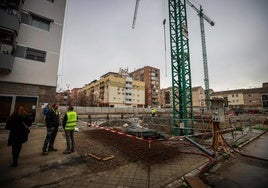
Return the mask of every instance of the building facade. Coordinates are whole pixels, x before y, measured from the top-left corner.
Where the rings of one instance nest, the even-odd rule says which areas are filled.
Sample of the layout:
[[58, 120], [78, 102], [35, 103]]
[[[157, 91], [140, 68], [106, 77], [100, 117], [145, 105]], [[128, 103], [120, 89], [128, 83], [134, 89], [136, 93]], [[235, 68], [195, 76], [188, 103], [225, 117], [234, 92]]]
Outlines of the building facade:
[[0, 14], [0, 43], [1, 47], [0, 54], [0, 103], [1, 107], [0, 116], [1, 122], [5, 121], [6, 117], [13, 111], [16, 105], [23, 105], [30, 114], [31, 112], [34, 121], [38, 122], [42, 116], [42, 107], [44, 103], [51, 103], [55, 102], [58, 69], [61, 43], [64, 18], [66, 1], [62, 0], [51, 1], [47, 0], [29, 0], [25, 1], [19, 0], [12, 0], [8, 1], [1, 1]]
[[205, 89], [204, 91], [203, 87], [199, 86], [197, 87], [193, 87], [192, 90], [192, 94], [193, 106], [193, 110], [196, 112], [204, 112], [206, 108], [205, 97]]
[[139, 80], [145, 82], [145, 107], [156, 107], [160, 106], [159, 100], [160, 96], [160, 69], [148, 66], [146, 66], [144, 67], [139, 69], [135, 71], [130, 73], [130, 76], [134, 79]]
[[267, 83], [263, 83], [263, 85], [261, 88], [243, 89], [232, 90], [215, 92], [211, 94], [211, 98], [212, 97], [224, 98], [228, 103], [227, 107], [238, 109], [238, 108], [246, 110], [268, 110], [268, 88]]
[[172, 106], [172, 87], [170, 87], [166, 88], [160, 89], [160, 99], [159, 97], [160, 107], [163, 108], [171, 108]]
[[[215, 92], [212, 90], [210, 90], [211, 99], [214, 98], [223, 98], [226, 102], [225, 107], [229, 108], [238, 109], [242, 109], [248, 111], [252, 110], [263, 111], [268, 111], [268, 84], [264, 82], [262, 88], [244, 89], [231, 90], [223, 91], [219, 91]], [[195, 113], [202, 113], [206, 111], [205, 96], [205, 91], [201, 86], [197, 86], [192, 88], [193, 109]], [[160, 94], [160, 106], [164, 108], [172, 107], [172, 87], [161, 89]]]
[[[194, 87], [192, 88], [192, 92], [193, 108], [195, 112], [204, 112], [206, 108], [205, 99], [205, 93], [204, 89], [200, 86], [196, 87]], [[164, 108], [168, 108], [172, 107], [172, 99], [173, 101], [172, 94], [172, 87], [168, 87], [160, 90], [160, 106]]]
[[86, 85], [80, 90], [78, 100], [81, 106], [91, 106], [114, 107], [144, 107], [145, 103], [145, 84], [144, 82], [132, 79], [125, 70], [120, 69], [119, 73], [109, 72], [100, 77], [100, 79], [92, 81], [91, 83]]

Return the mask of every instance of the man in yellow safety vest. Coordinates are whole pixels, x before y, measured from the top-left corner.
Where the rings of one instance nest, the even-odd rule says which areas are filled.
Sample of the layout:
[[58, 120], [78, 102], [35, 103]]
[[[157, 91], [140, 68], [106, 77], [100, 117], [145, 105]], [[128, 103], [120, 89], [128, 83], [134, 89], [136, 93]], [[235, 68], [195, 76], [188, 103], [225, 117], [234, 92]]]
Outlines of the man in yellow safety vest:
[[156, 109], [154, 108], [153, 107], [151, 111], [152, 117], [155, 117], [156, 113]]
[[63, 119], [63, 120], [62, 124], [65, 132], [66, 139], [66, 143], [67, 147], [63, 154], [69, 154], [73, 152], [75, 152], [75, 148], [74, 134], [77, 121], [77, 113], [74, 111], [72, 106], [70, 106], [69, 105], [68, 110]]

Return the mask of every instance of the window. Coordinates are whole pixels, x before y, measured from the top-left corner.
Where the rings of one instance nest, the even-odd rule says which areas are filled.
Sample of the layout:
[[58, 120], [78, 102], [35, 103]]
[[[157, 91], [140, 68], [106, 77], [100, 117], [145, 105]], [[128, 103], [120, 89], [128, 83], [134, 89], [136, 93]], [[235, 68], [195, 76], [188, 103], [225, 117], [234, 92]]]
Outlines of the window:
[[50, 25], [50, 21], [44, 19], [36, 16], [32, 15], [32, 20], [31, 25], [38, 28], [48, 31], [49, 31]]
[[50, 27], [50, 23], [54, 21], [48, 18], [44, 18], [43, 16], [37, 15], [33, 13], [23, 12], [21, 12], [21, 22], [25, 24], [30, 25], [34, 27], [48, 31], [49, 31]]
[[47, 52], [43, 51], [36, 49], [26, 47], [22, 46], [20, 46], [18, 45], [15, 51], [15, 56], [18, 57], [32, 60], [44, 62], [46, 61], [46, 53]]
[[30, 48], [26, 48], [25, 57], [27, 59], [34, 60], [38, 61], [45, 62], [46, 58], [46, 52], [44, 51], [39, 50]]

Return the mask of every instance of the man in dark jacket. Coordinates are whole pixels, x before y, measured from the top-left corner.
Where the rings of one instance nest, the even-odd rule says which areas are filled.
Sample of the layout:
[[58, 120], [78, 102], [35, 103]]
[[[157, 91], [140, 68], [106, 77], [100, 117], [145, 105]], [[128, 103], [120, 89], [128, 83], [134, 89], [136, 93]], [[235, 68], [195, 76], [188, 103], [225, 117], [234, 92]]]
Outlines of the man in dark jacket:
[[47, 133], [43, 146], [42, 151], [44, 152], [41, 154], [46, 155], [48, 154], [48, 151], [57, 151], [57, 149], [55, 149], [53, 145], [58, 131], [59, 123], [59, 117], [58, 106], [57, 104], [53, 104], [51, 108], [46, 115], [46, 123]]

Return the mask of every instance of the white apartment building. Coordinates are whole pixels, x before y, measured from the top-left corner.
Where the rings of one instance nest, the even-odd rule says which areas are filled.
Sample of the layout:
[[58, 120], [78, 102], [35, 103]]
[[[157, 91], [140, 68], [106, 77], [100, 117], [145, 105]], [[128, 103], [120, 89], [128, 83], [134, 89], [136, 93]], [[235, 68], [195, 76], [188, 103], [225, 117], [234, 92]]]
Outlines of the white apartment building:
[[64, 19], [66, 0], [11, 0], [9, 1], [1, 1], [0, 14], [0, 44], [1, 48], [0, 53], [0, 104], [1, 108], [0, 113], [0, 121], [4, 122], [6, 118], [14, 109], [16, 105], [23, 105], [27, 111], [31, 113], [34, 120], [38, 123], [42, 118], [42, 105], [45, 103], [51, 103], [55, 102], [58, 69]]
[[80, 96], [86, 97], [86, 100], [83, 100], [84, 103], [87, 103], [86, 106], [93, 106], [116, 107], [144, 107], [145, 103], [145, 82], [136, 80], [134, 80], [125, 72], [121, 70], [119, 73], [109, 72], [100, 77], [100, 79], [94, 81], [89, 84], [85, 85], [80, 91]]
[[197, 87], [193, 87], [192, 90], [192, 94], [193, 110], [196, 112], [204, 112], [205, 108], [206, 108], [205, 103], [205, 89], [204, 91], [203, 87], [199, 86]]

